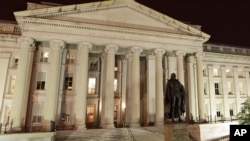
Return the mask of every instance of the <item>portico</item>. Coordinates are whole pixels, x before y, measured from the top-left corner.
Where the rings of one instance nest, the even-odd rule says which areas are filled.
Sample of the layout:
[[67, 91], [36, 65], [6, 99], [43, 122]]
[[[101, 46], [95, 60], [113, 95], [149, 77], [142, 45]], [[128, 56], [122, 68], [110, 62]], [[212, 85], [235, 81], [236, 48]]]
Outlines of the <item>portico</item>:
[[[43, 130], [48, 130], [50, 121], [56, 121], [59, 128], [73, 127], [79, 129], [99, 127], [106, 128], [113, 128], [117, 126], [127, 125], [133, 127], [145, 125], [151, 125], [160, 126], [164, 123], [164, 85], [171, 73], [175, 72], [178, 78], [193, 95], [198, 95], [199, 102], [189, 106], [188, 117], [191, 113], [195, 116], [205, 115], [205, 109], [203, 105], [204, 97], [202, 78], [202, 55], [203, 49], [202, 44], [209, 39], [209, 36], [193, 26], [180, 22], [131, 0], [112, 0], [87, 4], [80, 4], [29, 10], [15, 13], [16, 18], [20, 26], [22, 33], [21, 48], [19, 66], [17, 70], [17, 87], [13, 97], [13, 102], [11, 116], [14, 122], [13, 127], [17, 130], [22, 127], [31, 125], [39, 127]], [[188, 79], [187, 73], [194, 74], [195, 79]], [[187, 61], [187, 56], [192, 59]], [[197, 88], [194, 83], [199, 84]], [[199, 108], [198, 112], [194, 109]]]

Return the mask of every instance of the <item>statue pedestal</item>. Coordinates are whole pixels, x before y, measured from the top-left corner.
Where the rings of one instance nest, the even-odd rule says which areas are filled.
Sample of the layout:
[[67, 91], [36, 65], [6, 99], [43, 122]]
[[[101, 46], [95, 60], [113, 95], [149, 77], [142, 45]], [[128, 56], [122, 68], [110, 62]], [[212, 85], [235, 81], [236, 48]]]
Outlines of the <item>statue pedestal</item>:
[[185, 123], [167, 123], [169, 124], [165, 124], [165, 141], [189, 141], [188, 125]]

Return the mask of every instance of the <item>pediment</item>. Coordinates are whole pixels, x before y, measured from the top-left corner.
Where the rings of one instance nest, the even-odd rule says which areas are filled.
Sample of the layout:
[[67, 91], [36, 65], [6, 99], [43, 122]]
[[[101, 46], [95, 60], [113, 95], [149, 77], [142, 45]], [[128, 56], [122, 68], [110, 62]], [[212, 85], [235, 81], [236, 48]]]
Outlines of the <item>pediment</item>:
[[15, 15], [16, 17], [21, 15], [33, 18], [37, 18], [53, 20], [62, 21], [73, 22], [78, 24], [82, 23], [86, 23], [90, 24], [110, 26], [121, 27], [125, 28], [146, 30], [151, 31], [171, 33], [178, 34], [196, 36], [203, 36], [208, 39], [210, 36], [202, 32], [198, 29], [194, 28], [191, 26], [183, 23], [168, 16], [151, 9], [131, 0], [109, 0], [111, 1], [93, 2], [95, 3], [79, 4], [66, 6], [62, 6], [54, 7], [32, 10], [21, 12], [16, 12]]

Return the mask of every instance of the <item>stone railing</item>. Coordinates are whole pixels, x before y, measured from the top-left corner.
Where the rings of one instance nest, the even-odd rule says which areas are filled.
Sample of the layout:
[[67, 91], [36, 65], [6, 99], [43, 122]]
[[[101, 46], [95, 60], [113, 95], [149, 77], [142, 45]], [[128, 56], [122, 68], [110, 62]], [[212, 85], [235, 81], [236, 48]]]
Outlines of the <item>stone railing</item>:
[[0, 23], [0, 33], [9, 34], [21, 34], [20, 27], [19, 29], [18, 25], [14, 24], [4, 23]]
[[223, 45], [209, 44], [204, 44], [203, 47], [203, 51], [206, 52], [212, 52], [219, 53], [230, 54], [243, 55], [250, 56], [250, 49], [239, 47], [235, 47]]

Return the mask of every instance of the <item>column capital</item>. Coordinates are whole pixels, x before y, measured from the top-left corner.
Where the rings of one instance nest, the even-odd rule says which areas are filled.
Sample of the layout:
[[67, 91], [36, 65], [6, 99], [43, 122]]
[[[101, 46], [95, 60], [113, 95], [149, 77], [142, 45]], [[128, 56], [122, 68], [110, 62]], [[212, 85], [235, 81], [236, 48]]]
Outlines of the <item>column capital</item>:
[[107, 46], [106, 44], [104, 51], [107, 53], [116, 53], [118, 51], [119, 47], [118, 45], [112, 44], [108, 44]]
[[195, 55], [196, 58], [200, 58], [204, 57], [204, 53], [202, 52], [196, 52]]
[[51, 48], [56, 48], [60, 49], [65, 48], [65, 42], [61, 40], [51, 40], [49, 43]]
[[127, 60], [131, 61], [132, 57], [132, 54], [126, 54], [125, 57]]
[[18, 43], [20, 43], [21, 47], [34, 47], [35, 45], [35, 40], [33, 38], [27, 37], [22, 37], [18, 39]]
[[175, 55], [178, 57], [182, 57], [186, 55], [186, 52], [178, 50], [176, 52], [175, 50]]
[[165, 50], [164, 49], [156, 48], [158, 49], [154, 49], [154, 53], [158, 56], [158, 55], [162, 56], [165, 52]]
[[81, 51], [85, 50], [83, 51], [88, 51], [92, 49], [93, 48], [93, 44], [89, 42], [82, 42], [78, 43], [78, 48], [77, 46], [78, 50], [83, 50]]
[[174, 52], [170, 51], [172, 52], [168, 51], [166, 53], [167, 57], [175, 57], [175, 56]]
[[138, 55], [143, 51], [142, 47], [131, 47], [131, 51], [133, 55]]
[[194, 63], [195, 60], [193, 55], [188, 55], [187, 58], [186, 58], [189, 63]]

